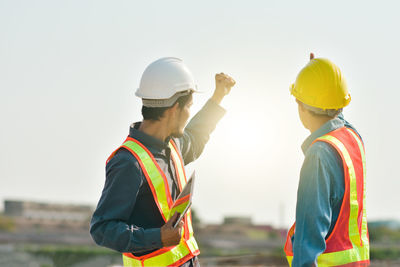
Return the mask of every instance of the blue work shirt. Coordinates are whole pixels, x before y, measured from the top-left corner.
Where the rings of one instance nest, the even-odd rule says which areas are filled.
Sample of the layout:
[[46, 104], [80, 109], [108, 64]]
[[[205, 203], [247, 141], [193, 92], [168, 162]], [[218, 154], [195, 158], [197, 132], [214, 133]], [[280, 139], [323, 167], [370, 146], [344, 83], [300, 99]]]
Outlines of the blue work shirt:
[[[162, 247], [160, 229], [165, 223], [158, 209], [144, 174], [136, 158], [128, 151], [122, 148], [110, 160], [106, 166], [106, 181], [99, 202], [91, 220], [90, 233], [94, 241], [99, 245], [107, 247], [120, 252], [128, 252], [133, 253], [137, 256], [142, 256]], [[205, 105], [191, 120], [185, 128], [183, 136], [174, 140], [182, 156], [185, 165], [193, 161], [200, 156], [211, 133], [220, 119], [225, 114], [225, 110], [210, 99]], [[169, 138], [163, 142], [138, 130], [140, 123], [135, 123], [130, 127], [129, 136], [141, 142], [153, 155], [156, 161], [166, 176], [171, 194], [174, 200], [178, 192], [176, 172], [171, 157], [171, 152], [168, 144]]]
[[325, 142], [316, 142], [312, 144], [314, 140], [332, 131], [345, 126], [350, 128], [356, 131], [354, 127], [345, 120], [341, 113], [339, 116], [327, 122], [316, 131], [311, 134], [302, 144], [302, 148], [305, 158], [301, 170], [298, 190], [297, 194], [296, 217], [296, 224], [295, 233], [292, 239], [294, 254], [292, 264], [293, 267], [306, 266], [317, 266], [317, 257], [325, 251], [326, 247], [325, 241], [335, 226], [341, 207], [345, 189], [343, 163], [339, 154], [332, 146]]

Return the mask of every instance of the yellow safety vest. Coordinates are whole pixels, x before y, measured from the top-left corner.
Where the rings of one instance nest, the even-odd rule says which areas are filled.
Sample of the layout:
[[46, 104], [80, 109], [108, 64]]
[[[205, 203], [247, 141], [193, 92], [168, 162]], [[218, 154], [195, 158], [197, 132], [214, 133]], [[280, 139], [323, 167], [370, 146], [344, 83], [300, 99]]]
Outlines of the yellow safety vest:
[[[200, 254], [198, 246], [194, 237], [190, 209], [184, 217], [184, 224], [181, 241], [178, 245], [169, 247], [164, 247], [145, 255], [137, 257], [131, 253], [123, 253], [123, 260], [124, 266], [177, 266], [181, 265], [195, 256]], [[127, 149], [138, 161], [146, 178], [152, 192], [154, 200], [159, 210], [161, 215], [165, 222], [174, 215], [176, 209], [172, 209], [173, 201], [169, 189], [168, 183], [165, 175], [157, 163], [152, 154], [145, 146], [135, 139], [128, 137], [121, 147]], [[184, 187], [187, 181], [184, 167], [184, 163], [175, 144], [171, 139], [169, 146], [171, 150], [171, 155], [176, 171], [180, 191]], [[109, 157], [109, 159], [113, 157], [118, 149]]]
[[[359, 136], [351, 128], [342, 127], [316, 139], [314, 142], [325, 142], [331, 145], [339, 154], [343, 163], [345, 183], [345, 191], [340, 212], [335, 225], [331, 233], [326, 239], [326, 249], [322, 254], [317, 257], [318, 266], [344, 266], [348, 267], [353, 266], [369, 266], [369, 241], [366, 216], [365, 183], [366, 170], [365, 155], [363, 143]], [[292, 238], [295, 233], [295, 223], [289, 231], [284, 249], [290, 266], [292, 262], [293, 258]]]

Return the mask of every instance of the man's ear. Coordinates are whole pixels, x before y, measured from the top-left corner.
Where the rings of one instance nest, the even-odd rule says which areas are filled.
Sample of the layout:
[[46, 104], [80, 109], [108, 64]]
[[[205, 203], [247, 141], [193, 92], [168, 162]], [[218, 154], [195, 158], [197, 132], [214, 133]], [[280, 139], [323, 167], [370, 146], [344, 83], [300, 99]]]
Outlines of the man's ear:
[[305, 107], [303, 103], [297, 100], [296, 101], [298, 104], [301, 111], [301, 112], [305, 112], [310, 114], [313, 115], [313, 114], [310, 110]]
[[304, 111], [304, 107], [302, 103], [301, 101], [300, 103], [300, 101], [296, 99], [296, 101], [301, 111]]
[[170, 116], [176, 116], [178, 114], [179, 108], [179, 104], [177, 103], [176, 102], [173, 106], [166, 110], [166, 112], [168, 112]]

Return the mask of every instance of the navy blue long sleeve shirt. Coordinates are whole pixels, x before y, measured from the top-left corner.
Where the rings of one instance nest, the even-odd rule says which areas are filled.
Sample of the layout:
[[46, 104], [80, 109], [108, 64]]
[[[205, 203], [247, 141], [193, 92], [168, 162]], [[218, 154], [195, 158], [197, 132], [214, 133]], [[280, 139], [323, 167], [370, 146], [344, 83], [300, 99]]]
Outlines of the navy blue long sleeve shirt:
[[295, 234], [292, 240], [294, 257], [293, 256], [292, 267], [307, 266], [317, 266], [317, 258], [326, 248], [325, 240], [329, 235], [335, 226], [341, 207], [345, 189], [344, 180], [344, 173], [342, 159], [336, 150], [330, 145], [324, 142], [311, 143], [316, 139], [332, 131], [345, 126], [354, 129], [354, 127], [345, 120], [342, 114], [337, 117], [327, 122], [321, 127], [310, 135], [302, 144], [302, 148], [305, 158], [301, 170], [298, 190], [297, 194], [296, 217], [296, 227]]
[[[106, 165], [106, 181], [98, 204], [91, 221], [90, 232], [94, 241], [99, 245], [107, 247], [120, 252], [131, 252], [138, 256], [144, 255], [162, 247], [160, 228], [164, 223], [154, 200], [150, 188], [139, 164], [135, 157], [122, 147]], [[225, 110], [210, 99], [201, 110], [194, 116], [185, 129], [183, 137], [174, 139], [186, 165], [199, 157], [209, 139], [209, 135], [213, 131], [221, 117], [225, 114]], [[169, 140], [161, 141], [138, 130], [140, 123], [134, 123], [130, 129], [129, 136], [137, 140], [147, 147], [166, 176], [173, 199], [178, 194], [177, 179], [168, 144]]]

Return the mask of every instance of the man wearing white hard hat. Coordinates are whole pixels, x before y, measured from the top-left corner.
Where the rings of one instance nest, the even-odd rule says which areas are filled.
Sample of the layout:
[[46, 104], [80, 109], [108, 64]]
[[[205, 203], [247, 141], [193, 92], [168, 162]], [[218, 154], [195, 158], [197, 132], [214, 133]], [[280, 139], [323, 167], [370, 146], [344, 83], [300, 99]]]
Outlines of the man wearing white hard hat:
[[106, 166], [106, 182], [100, 199], [91, 221], [90, 233], [97, 244], [123, 253], [124, 266], [199, 266], [197, 256], [200, 252], [193, 233], [190, 209], [175, 228], [174, 224], [179, 215], [171, 210], [172, 205], [187, 181], [184, 166], [198, 158], [202, 152], [211, 132], [215, 129], [217, 123], [226, 111], [218, 105], [236, 82], [228, 75], [221, 73], [215, 76], [216, 88], [212, 97], [185, 127], [190, 114], [190, 108], [192, 104], [192, 93], [198, 90], [190, 71], [180, 59], [168, 57], [160, 59], [150, 64], [143, 73], [136, 95], [142, 99], [142, 109], [143, 121], [131, 125], [128, 137], [122, 145], [109, 156]]

